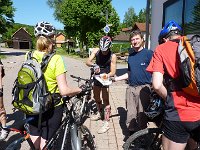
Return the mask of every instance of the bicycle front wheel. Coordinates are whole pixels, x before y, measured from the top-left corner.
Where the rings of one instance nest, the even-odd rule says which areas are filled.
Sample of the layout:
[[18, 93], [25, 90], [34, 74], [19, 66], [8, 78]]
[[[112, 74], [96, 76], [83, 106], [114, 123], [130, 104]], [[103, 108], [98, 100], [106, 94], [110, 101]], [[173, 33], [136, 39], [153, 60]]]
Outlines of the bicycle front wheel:
[[[20, 150], [21, 148], [21, 144], [26, 140], [24, 139], [26, 138], [22, 137], [20, 138], [17, 140], [16, 140], [9, 144], [5, 150]], [[31, 140], [31, 139], [28, 138], [27, 141], [29, 145], [30, 150], [35, 150], [34, 146]]]
[[161, 140], [162, 130], [159, 128], [146, 128], [148, 129], [141, 130], [137, 132], [130, 136], [124, 144], [123, 146], [124, 150], [161, 150]]
[[90, 131], [86, 126], [82, 125], [80, 128], [79, 133], [80, 131], [81, 138], [80, 136], [81, 140], [81, 144], [82, 148], [80, 149], [85, 150], [95, 150], [96, 146], [95, 148], [95, 144], [94, 139]]

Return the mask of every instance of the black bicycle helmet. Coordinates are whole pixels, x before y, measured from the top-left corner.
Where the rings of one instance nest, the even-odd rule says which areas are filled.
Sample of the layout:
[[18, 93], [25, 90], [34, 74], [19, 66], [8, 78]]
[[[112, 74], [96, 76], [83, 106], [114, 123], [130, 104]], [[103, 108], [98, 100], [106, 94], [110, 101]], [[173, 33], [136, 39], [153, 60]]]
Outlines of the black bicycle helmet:
[[153, 91], [150, 96], [150, 103], [147, 109], [144, 113], [151, 119], [153, 119], [158, 116], [163, 112], [163, 101], [161, 97], [155, 92]]
[[158, 41], [160, 45], [161, 44], [163, 43], [163, 38], [167, 38], [170, 32], [171, 33], [173, 31], [177, 33], [177, 34], [181, 34], [182, 32], [182, 28], [174, 21], [169, 21], [163, 28], [160, 33], [158, 37]]
[[111, 47], [112, 43], [112, 41], [110, 37], [108, 36], [104, 36], [100, 39], [99, 46], [101, 51], [106, 51]]
[[36, 37], [41, 35], [49, 37], [50, 36], [55, 35], [55, 31], [56, 31], [54, 26], [51, 24], [47, 22], [42, 21], [42, 22], [37, 23], [34, 29], [34, 34]]

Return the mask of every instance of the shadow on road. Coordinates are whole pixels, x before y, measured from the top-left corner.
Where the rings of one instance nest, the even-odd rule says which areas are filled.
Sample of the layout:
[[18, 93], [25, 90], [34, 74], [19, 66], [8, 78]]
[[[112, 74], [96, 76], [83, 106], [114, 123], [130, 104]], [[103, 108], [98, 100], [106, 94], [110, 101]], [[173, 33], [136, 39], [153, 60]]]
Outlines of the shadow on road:
[[25, 55], [27, 51], [21, 52], [10, 52], [4, 51], [0, 51], [0, 55], [11, 56], [16, 56]]
[[116, 75], [119, 76], [124, 74], [127, 73], [127, 68], [121, 68], [116, 70]]
[[126, 126], [127, 112], [123, 107], [119, 107], [117, 108], [118, 112], [119, 116], [120, 116], [119, 123], [122, 130], [122, 132], [125, 137], [124, 138], [124, 142], [125, 142], [129, 135], [129, 132], [127, 126]]
[[[19, 133], [16, 133], [11, 131], [9, 134], [9, 137], [5, 140], [7, 141], [0, 141], [0, 150], [5, 150], [8, 145], [14, 141], [20, 138], [21, 137]], [[14, 121], [12, 124], [16, 123], [17, 122], [18, 122], [23, 119], [24, 116], [22, 112], [17, 111], [11, 114], [7, 114], [7, 122], [10, 126], [9, 122]]]

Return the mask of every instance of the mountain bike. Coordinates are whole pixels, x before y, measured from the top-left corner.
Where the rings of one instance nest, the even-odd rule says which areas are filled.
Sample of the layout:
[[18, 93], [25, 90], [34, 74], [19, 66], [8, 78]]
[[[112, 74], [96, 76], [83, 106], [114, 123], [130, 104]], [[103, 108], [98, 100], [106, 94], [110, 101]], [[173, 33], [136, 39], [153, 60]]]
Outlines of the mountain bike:
[[[123, 147], [124, 150], [162, 150], [162, 136], [163, 132], [161, 128], [162, 124], [162, 120], [157, 128], [147, 128], [139, 131], [130, 136], [124, 144]], [[199, 137], [194, 133], [191, 134], [191, 138], [192, 138], [197, 142], [197, 146], [196, 150], [200, 150], [200, 137]]]
[[[87, 127], [83, 125], [85, 119], [83, 119], [86, 114], [87, 116], [87, 101], [88, 97], [91, 93], [92, 87], [90, 80], [88, 80], [84, 79], [85, 83], [84, 85], [86, 89], [84, 94], [79, 94], [73, 97], [63, 97], [64, 107], [63, 115], [64, 113], [64, 115], [61, 123], [59, 128], [57, 129], [53, 135], [48, 141], [44, 147], [43, 150], [59, 149], [60, 150], [84, 150], [86, 149], [91, 150], [95, 150], [96, 146], [93, 138], [94, 138], [90, 131]], [[21, 138], [20, 138], [9, 144], [6, 150], [19, 150], [22, 142], [27, 141], [31, 149], [31, 150], [35, 150], [35, 148], [32, 141], [31, 142], [30, 135], [28, 125], [33, 119], [34, 118], [28, 118], [23, 120], [8, 127], [8, 130], [16, 132], [21, 134]], [[83, 80], [82, 78], [79, 79]]]

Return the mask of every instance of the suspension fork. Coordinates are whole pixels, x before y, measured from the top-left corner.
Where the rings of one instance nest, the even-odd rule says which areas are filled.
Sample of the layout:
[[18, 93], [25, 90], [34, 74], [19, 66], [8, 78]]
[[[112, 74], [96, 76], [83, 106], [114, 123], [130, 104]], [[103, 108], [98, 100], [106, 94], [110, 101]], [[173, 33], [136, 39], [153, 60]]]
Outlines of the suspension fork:
[[64, 150], [64, 148], [66, 144], [67, 140], [66, 141], [67, 137], [67, 136], [69, 132], [69, 123], [70, 122], [66, 123], [65, 130], [64, 129], [64, 134], [61, 147], [61, 150]]
[[80, 134], [78, 131], [78, 128], [76, 124], [74, 122], [71, 126], [70, 131], [71, 139], [72, 149], [75, 150], [81, 150], [81, 141], [79, 133]]

